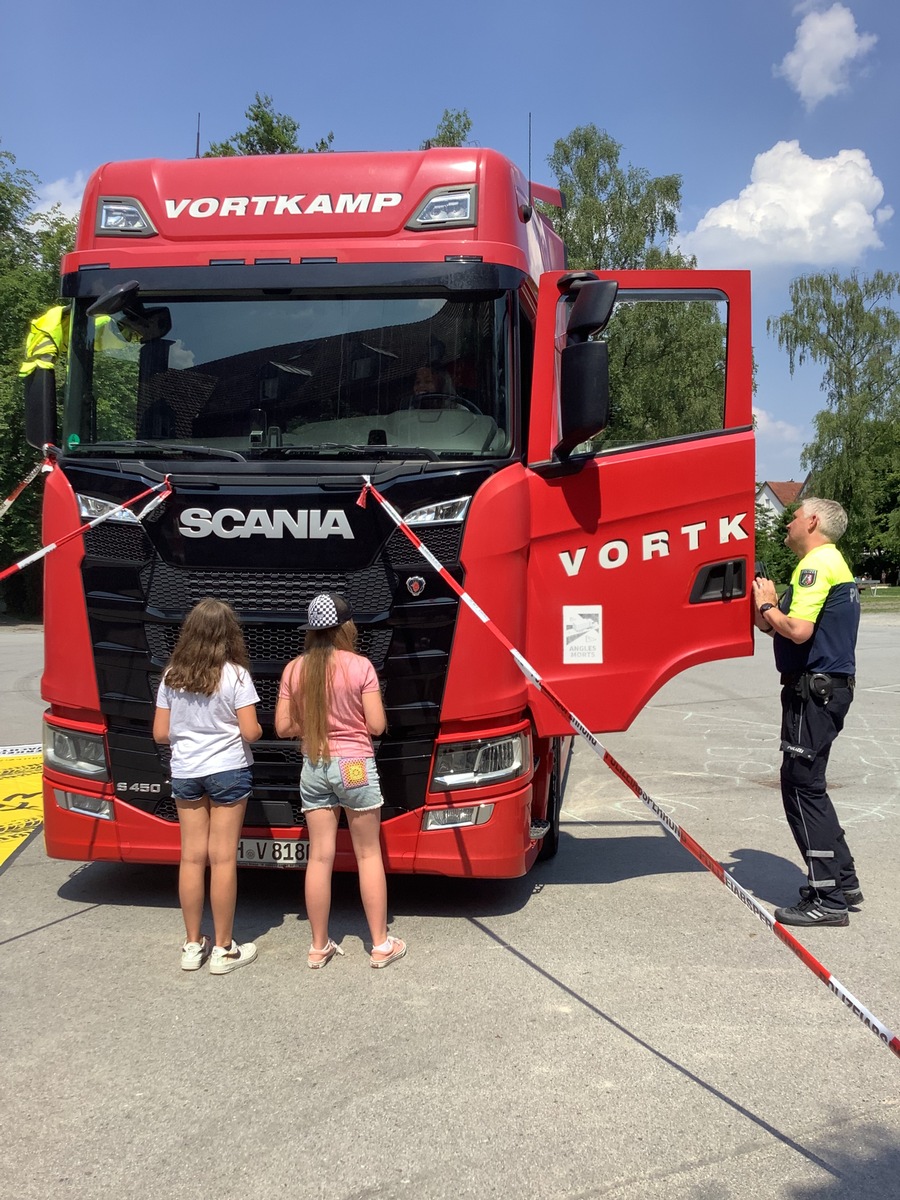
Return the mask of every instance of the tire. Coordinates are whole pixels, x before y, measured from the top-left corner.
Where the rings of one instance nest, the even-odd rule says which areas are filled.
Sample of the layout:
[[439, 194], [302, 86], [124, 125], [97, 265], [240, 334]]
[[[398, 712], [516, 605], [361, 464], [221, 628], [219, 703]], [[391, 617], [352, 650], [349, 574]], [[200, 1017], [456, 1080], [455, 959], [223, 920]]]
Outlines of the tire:
[[559, 846], [561, 811], [561, 792], [560, 763], [561, 751], [560, 740], [555, 738], [552, 743], [553, 761], [550, 772], [546, 819], [550, 821], [550, 828], [542, 841], [537, 857], [538, 862], [548, 861], [556, 856]]

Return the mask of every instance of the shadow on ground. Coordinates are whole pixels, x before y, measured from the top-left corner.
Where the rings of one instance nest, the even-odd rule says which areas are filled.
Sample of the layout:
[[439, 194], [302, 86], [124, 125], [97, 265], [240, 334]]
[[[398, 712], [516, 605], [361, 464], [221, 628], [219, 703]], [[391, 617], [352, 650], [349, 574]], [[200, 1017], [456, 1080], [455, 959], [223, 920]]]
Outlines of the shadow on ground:
[[[554, 885], [603, 887], [624, 880], [651, 876], [704, 872], [704, 868], [667, 833], [650, 830], [642, 823], [643, 832], [632, 836], [603, 837], [603, 825], [597, 825], [597, 836], [584, 836], [585, 825], [578, 824], [579, 837], [561, 829], [559, 854], [547, 863], [539, 863], [523, 878], [494, 880], [401, 875], [389, 876], [389, 919], [407, 915], [469, 918], [487, 918], [521, 911], [535, 892]], [[78, 866], [58, 890], [61, 899], [79, 905], [105, 905], [178, 910], [177, 867], [165, 865], [141, 865], [97, 862]], [[305, 921], [302, 871], [240, 870], [237, 924], [240, 936], [257, 936], [292, 921]], [[745, 849], [735, 851], [728, 867], [736, 880], [754, 894], [772, 903], [785, 903], [805, 880], [801, 872], [786, 860], [764, 851]], [[335, 874], [333, 889], [333, 923], [336, 931], [364, 934], [356, 875]]]

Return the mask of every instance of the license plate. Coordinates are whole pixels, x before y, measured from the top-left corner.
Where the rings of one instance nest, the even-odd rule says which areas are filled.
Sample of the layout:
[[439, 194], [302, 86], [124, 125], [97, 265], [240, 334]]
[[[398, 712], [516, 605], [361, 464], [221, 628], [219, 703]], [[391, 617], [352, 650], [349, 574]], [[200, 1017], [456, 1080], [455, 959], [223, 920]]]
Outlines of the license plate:
[[284, 868], [305, 868], [307, 864], [309, 844], [307, 840], [285, 840], [242, 838], [238, 844], [237, 861], [239, 865]]

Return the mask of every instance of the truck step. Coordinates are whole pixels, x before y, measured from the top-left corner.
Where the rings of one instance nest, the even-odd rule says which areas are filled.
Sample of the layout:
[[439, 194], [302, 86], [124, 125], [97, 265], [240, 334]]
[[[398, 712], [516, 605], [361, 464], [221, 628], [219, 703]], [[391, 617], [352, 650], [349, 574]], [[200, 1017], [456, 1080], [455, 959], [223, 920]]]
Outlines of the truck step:
[[529, 831], [529, 836], [532, 841], [538, 841], [544, 838], [551, 828], [551, 822], [544, 820], [538, 820], [531, 823]]

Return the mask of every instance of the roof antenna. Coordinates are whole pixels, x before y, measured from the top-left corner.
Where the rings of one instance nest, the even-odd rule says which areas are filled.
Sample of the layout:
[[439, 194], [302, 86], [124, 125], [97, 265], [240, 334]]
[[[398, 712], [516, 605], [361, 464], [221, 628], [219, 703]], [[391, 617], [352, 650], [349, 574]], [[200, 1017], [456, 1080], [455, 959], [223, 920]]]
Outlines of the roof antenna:
[[532, 179], [532, 113], [529, 111], [528, 118], [528, 201], [526, 205], [521, 205], [519, 211], [520, 217], [525, 224], [531, 219], [533, 212]]
[[196, 144], [196, 148], [195, 157], [199, 159], [200, 155], [200, 121], [201, 115], [198, 111], [197, 125]]

